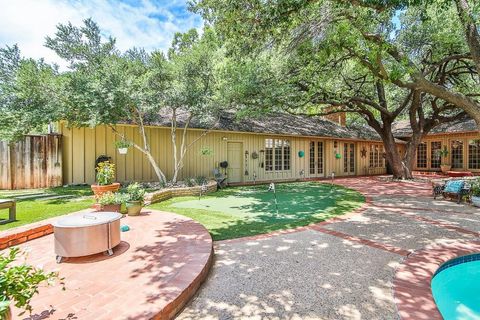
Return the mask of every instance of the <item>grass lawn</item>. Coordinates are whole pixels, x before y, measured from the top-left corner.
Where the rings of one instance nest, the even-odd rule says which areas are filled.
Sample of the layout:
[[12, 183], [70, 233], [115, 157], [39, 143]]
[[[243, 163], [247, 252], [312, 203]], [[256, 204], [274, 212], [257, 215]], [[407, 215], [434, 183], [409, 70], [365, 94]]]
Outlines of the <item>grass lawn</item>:
[[[0, 225], [0, 230], [4, 230], [53, 217], [85, 209], [91, 206], [93, 202], [92, 192], [89, 186], [75, 186], [73, 187], [58, 187], [46, 189], [28, 190], [0, 190], [0, 198], [15, 198], [19, 196], [27, 196], [42, 193], [54, 196], [73, 196], [69, 198], [51, 199], [42, 199], [41, 197], [28, 199], [17, 199], [17, 221], [10, 223]], [[3, 219], [8, 218], [8, 210], [0, 210], [0, 217]], [[44, 197], [47, 195], [41, 195]]]
[[185, 215], [203, 224], [210, 232], [214, 240], [222, 240], [266, 233], [277, 230], [307, 225], [313, 223], [323, 221], [329, 218], [347, 213], [359, 207], [364, 203], [365, 199], [361, 194], [353, 190], [334, 185], [314, 182], [303, 182], [299, 183], [292, 183], [276, 184], [278, 204], [278, 212], [276, 208], [273, 193], [267, 191], [268, 185], [228, 188], [203, 197], [199, 201], [198, 197], [185, 197], [173, 198], [169, 200], [151, 205], [151, 208]]

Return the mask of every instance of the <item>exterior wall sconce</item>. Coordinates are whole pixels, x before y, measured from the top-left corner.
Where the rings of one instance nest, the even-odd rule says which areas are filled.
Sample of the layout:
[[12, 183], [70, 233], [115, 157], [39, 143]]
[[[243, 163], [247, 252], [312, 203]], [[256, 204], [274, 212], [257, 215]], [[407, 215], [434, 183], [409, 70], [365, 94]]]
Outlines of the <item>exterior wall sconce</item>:
[[222, 139], [222, 141], [228, 141], [228, 138], [225, 136], [223, 136]]

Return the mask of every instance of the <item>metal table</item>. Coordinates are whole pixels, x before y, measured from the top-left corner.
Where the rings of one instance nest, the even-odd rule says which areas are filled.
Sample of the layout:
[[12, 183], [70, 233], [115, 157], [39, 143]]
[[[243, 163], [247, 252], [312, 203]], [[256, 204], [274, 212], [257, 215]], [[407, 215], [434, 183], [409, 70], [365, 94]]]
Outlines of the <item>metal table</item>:
[[57, 263], [61, 262], [63, 257], [78, 257], [90, 255], [105, 251], [111, 256], [113, 253], [112, 249], [120, 243], [120, 219], [122, 215], [116, 212], [102, 212], [98, 213], [89, 213], [67, 216], [52, 223], [54, 230], [54, 237], [55, 251]]

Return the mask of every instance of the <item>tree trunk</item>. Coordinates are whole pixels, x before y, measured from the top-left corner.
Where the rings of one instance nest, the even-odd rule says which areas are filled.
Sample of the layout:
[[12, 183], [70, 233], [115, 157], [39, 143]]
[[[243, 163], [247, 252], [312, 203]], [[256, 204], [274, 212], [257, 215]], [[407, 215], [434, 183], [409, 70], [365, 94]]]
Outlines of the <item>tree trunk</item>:
[[399, 179], [403, 180], [412, 178], [411, 170], [406, 170], [405, 165], [399, 152], [397, 147], [396, 142], [391, 129], [391, 123], [384, 123], [384, 129], [382, 134], [382, 138], [385, 150], [386, 159], [390, 165], [392, 169], [393, 179]]
[[459, 18], [464, 28], [465, 33], [466, 41], [469, 47], [471, 55], [476, 67], [478, 75], [480, 76], [480, 36], [476, 25], [475, 24], [468, 2], [465, 0], [455, 0], [456, 5]]

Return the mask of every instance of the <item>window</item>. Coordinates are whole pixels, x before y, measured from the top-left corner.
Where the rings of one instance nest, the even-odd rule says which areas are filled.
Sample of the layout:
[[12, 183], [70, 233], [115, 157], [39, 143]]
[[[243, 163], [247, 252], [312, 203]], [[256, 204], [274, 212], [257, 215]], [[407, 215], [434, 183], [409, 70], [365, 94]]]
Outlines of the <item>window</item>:
[[291, 157], [290, 142], [289, 140], [277, 139], [265, 139], [265, 171], [274, 171], [290, 170]]
[[265, 170], [268, 171], [272, 171], [273, 169], [273, 139], [265, 139]]
[[350, 172], [355, 172], [355, 146], [354, 144], [350, 144], [350, 164], [349, 162], [350, 168]]
[[344, 172], [348, 172], [349, 166], [348, 164], [349, 160], [349, 155], [348, 144], [346, 143], [344, 143], [343, 157], [344, 159]]
[[315, 143], [316, 142], [312, 141], [310, 143], [309, 156], [310, 154], [309, 165], [309, 169], [310, 174], [315, 174]]
[[469, 141], [468, 152], [468, 165], [469, 169], [480, 169], [480, 140], [478, 139], [476, 140], [471, 140]]
[[417, 147], [417, 168], [427, 168], [427, 144], [425, 143], [420, 143]]
[[318, 165], [317, 168], [317, 172], [318, 174], [322, 174], [323, 172], [323, 142], [317, 142], [317, 161]]
[[433, 141], [435, 142], [431, 142], [431, 155], [430, 153], [431, 161], [431, 168], [433, 169], [440, 168], [441, 162], [441, 155], [438, 153], [441, 151], [442, 147], [442, 143], [438, 141]]
[[370, 168], [381, 168], [385, 167], [385, 160], [383, 157], [383, 147], [384, 146], [375, 144], [376, 145], [370, 145], [369, 164]]
[[451, 143], [451, 162], [452, 168], [458, 169], [462, 169], [463, 167], [463, 141], [459, 140], [452, 140]]

